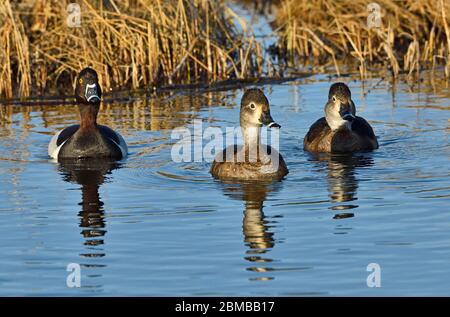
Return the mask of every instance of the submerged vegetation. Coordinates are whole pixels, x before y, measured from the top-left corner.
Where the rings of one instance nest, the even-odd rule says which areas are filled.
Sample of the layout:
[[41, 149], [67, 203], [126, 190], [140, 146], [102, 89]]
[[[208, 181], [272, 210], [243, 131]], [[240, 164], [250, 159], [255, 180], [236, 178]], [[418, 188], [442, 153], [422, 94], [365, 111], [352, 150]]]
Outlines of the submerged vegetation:
[[438, 65], [444, 65], [445, 76], [450, 78], [450, 2], [446, 0], [378, 0], [374, 1], [362, 0], [317, 0], [313, 1], [301, 0], [277, 0], [275, 6], [275, 19], [273, 23], [279, 34], [278, 53], [292, 63], [302, 58], [305, 63], [309, 62], [315, 65], [333, 65], [339, 74], [340, 60], [355, 61], [362, 77], [367, 76], [368, 70], [388, 68], [395, 77], [402, 72], [412, 75], [425, 68], [433, 69]]
[[[98, 71], [102, 87], [106, 90], [121, 88], [132, 89], [171, 84], [183, 84], [259, 77], [286, 64], [292, 69], [300, 69], [306, 65], [318, 66], [327, 71], [335, 69], [338, 74], [342, 71], [342, 66], [355, 64], [364, 79], [372, 70], [389, 69], [394, 76], [403, 72], [412, 76], [421, 70], [443, 66], [446, 78], [450, 77], [450, 2], [442, 0], [398, 0], [378, 0], [381, 16], [381, 26], [368, 27], [368, 0], [339, 1], [327, 0], [264, 0], [256, 1], [256, 9], [261, 14], [270, 12], [271, 25], [279, 41], [271, 48], [264, 48], [248, 23], [231, 8], [238, 3], [255, 4], [245, 0], [235, 0], [232, 4], [223, 0], [78, 0], [80, 16], [78, 28], [68, 23], [76, 11], [67, 10], [71, 0], [23, 0], [19, 1], [5, 0], [0, 2], [0, 97], [7, 97], [52, 94], [71, 94], [74, 76], [82, 68], [90, 65]], [[267, 53], [277, 55], [280, 65], [273, 65]], [[266, 10], [268, 2], [271, 10]]]

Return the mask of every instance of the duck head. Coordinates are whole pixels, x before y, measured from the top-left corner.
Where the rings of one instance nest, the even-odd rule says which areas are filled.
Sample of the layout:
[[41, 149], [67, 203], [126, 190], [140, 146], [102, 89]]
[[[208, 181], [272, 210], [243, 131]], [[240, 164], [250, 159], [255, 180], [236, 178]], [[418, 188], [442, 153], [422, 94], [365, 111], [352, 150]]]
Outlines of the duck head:
[[354, 103], [351, 98], [351, 94], [350, 90], [346, 84], [342, 83], [334, 83], [330, 88], [328, 97], [328, 101], [325, 107], [325, 117], [328, 124], [332, 130], [345, 129], [351, 130], [351, 124], [355, 118], [355, 113], [356, 111]]
[[95, 125], [98, 111], [101, 100], [102, 93], [101, 88], [98, 81], [98, 76], [95, 70], [89, 67], [83, 69], [78, 75], [76, 81], [75, 96], [78, 103], [81, 117], [81, 127]]
[[259, 128], [264, 125], [270, 128], [280, 128], [281, 126], [272, 119], [270, 112], [270, 108], [268, 100], [264, 94], [261, 90], [256, 88], [246, 90], [241, 100], [240, 115], [240, 124], [242, 128]]
[[76, 83], [75, 94], [76, 98], [79, 103], [95, 104], [100, 103], [102, 92], [98, 80], [98, 76], [95, 70], [89, 67], [84, 69], [78, 74]]

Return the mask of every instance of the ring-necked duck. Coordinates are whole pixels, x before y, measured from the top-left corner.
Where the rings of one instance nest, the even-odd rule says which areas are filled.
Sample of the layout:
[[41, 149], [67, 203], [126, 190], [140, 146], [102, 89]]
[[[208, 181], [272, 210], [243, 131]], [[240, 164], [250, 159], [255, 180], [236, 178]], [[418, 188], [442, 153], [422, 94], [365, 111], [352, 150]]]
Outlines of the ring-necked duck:
[[270, 128], [275, 127], [280, 128], [279, 124], [275, 123], [270, 114], [269, 102], [263, 92], [259, 89], [249, 89], [244, 94], [241, 101], [240, 114], [240, 125], [244, 141], [244, 145], [234, 145], [230, 146], [216, 156], [210, 171], [215, 178], [233, 180], [260, 180], [262, 179], [279, 180], [289, 173], [282, 156], [273, 148], [265, 145], [261, 144], [261, 128], [263, 124]]
[[105, 126], [97, 124], [96, 120], [100, 105], [102, 92], [98, 80], [97, 72], [90, 68], [85, 68], [78, 74], [75, 91], [75, 94], [80, 113], [80, 124], [70, 126], [62, 130], [55, 135], [50, 142], [48, 148], [48, 155], [55, 159], [105, 158], [120, 159], [127, 155], [127, 146], [124, 140], [120, 134]]
[[304, 139], [304, 149], [311, 152], [349, 153], [351, 152], [370, 151], [378, 148], [378, 142], [372, 128], [364, 118], [355, 115], [356, 109], [351, 97], [351, 93], [347, 85], [343, 83], [335, 83], [330, 87], [327, 104], [325, 106], [325, 116], [315, 122], [310, 128]]

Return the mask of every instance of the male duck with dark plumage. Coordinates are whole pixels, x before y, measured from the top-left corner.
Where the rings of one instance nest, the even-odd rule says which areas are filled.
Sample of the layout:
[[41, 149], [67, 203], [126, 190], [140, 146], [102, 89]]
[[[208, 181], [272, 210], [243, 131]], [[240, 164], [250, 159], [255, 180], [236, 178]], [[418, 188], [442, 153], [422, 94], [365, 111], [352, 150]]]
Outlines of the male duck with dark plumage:
[[103, 158], [118, 160], [124, 158], [127, 154], [127, 146], [123, 138], [120, 134], [105, 126], [97, 124], [97, 115], [99, 110], [102, 94], [98, 79], [97, 73], [91, 68], [85, 68], [78, 74], [75, 91], [75, 94], [79, 109], [80, 115], [80, 124], [70, 126], [57, 133], [51, 140], [48, 147], [48, 152], [49, 156], [57, 160], [66, 159]]

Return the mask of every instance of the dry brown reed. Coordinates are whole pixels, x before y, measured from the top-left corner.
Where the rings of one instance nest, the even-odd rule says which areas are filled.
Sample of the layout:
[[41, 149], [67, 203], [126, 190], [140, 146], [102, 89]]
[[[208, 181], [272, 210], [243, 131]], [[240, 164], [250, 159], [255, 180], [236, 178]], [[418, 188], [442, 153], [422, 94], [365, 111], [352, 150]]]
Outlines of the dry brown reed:
[[[73, 0], [23, 0], [19, 1], [3, 0], [0, 4], [0, 97], [8, 98], [47, 94], [71, 94], [75, 73], [87, 66], [93, 66], [99, 74], [102, 85], [106, 91], [120, 87], [125, 89], [146, 88], [156, 85], [205, 82], [213, 82], [233, 78], [242, 79], [262, 76], [264, 69], [281, 68], [264, 57], [265, 49], [253, 34], [252, 28], [223, 0], [80, 0], [81, 27], [70, 27], [67, 22], [69, 16], [68, 5]], [[445, 0], [376, 0], [381, 8], [382, 23], [380, 27], [368, 28], [367, 21], [369, 0], [261, 0], [263, 12], [270, 11], [274, 16], [273, 28], [279, 37], [278, 47], [270, 52], [278, 52], [280, 62], [286, 60], [297, 70], [308, 63], [326, 71], [333, 67], [338, 74], [349, 65], [355, 64], [363, 79], [376, 69], [389, 69], [394, 76], [405, 73], [412, 77], [423, 69], [434, 69], [443, 65], [446, 78], [450, 78], [450, 2]], [[249, 4], [247, 0], [235, 0]], [[270, 10], [266, 6], [270, 1]]]
[[[316, 65], [332, 64], [338, 74], [341, 70], [337, 61], [349, 58], [357, 63], [362, 78], [366, 77], [370, 68], [374, 69], [387, 66], [395, 77], [401, 72], [405, 72], [411, 76], [418, 73], [422, 68], [434, 68], [439, 64], [444, 65], [445, 76], [450, 78], [450, 2], [443, 0], [378, 0], [374, 1], [362, 0], [317, 0], [313, 1], [305, 0], [281, 0], [277, 1], [274, 26], [280, 34], [278, 48], [282, 56], [287, 56], [290, 63], [298, 63], [301, 59]], [[381, 25], [377, 27], [367, 23], [367, 19], [370, 15], [368, 5], [372, 2], [377, 2], [381, 9]]]
[[70, 13], [67, 6], [71, 1], [39, 0], [41, 1], [25, 0], [19, 2], [6, 0], [0, 2], [0, 95], [9, 98], [13, 96], [23, 97], [32, 94], [41, 94], [45, 92], [71, 93], [73, 79], [77, 71], [89, 65], [97, 70], [104, 88], [135, 88], [164, 83], [187, 83], [203, 81], [211, 82], [223, 79], [253, 77], [262, 73], [262, 49], [252, 35], [251, 28], [221, 0], [115, 0], [79, 1], [81, 12], [81, 27], [70, 27], [67, 22]]

